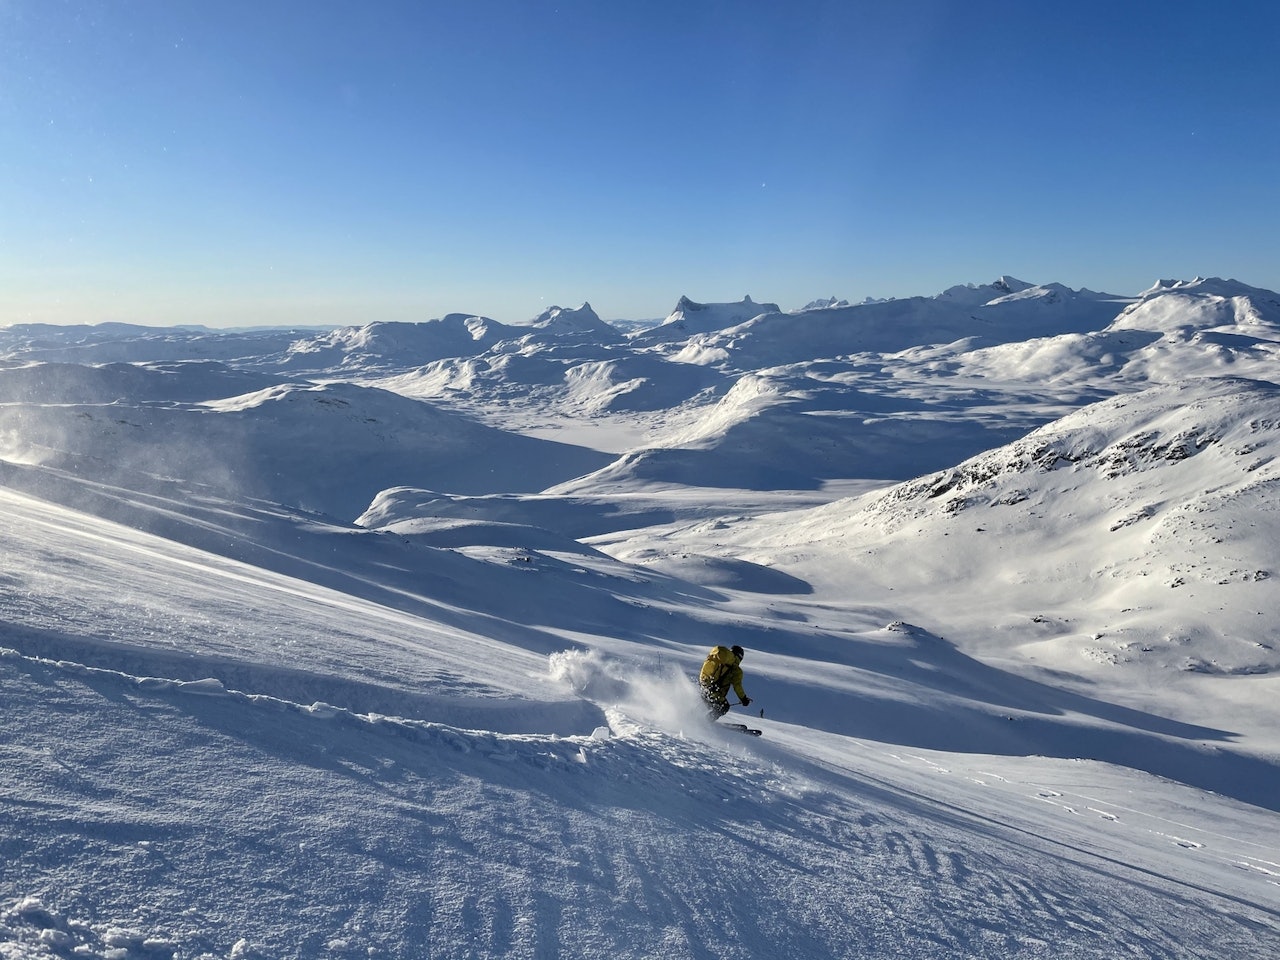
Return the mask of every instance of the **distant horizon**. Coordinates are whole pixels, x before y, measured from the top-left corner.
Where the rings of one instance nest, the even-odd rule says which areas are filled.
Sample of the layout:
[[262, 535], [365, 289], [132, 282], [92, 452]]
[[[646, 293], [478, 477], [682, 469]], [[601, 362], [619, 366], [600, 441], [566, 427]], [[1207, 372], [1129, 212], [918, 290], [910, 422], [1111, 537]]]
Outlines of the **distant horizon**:
[[[676, 295], [668, 309], [659, 315], [645, 316], [621, 316], [602, 311], [597, 304], [586, 301], [545, 305], [538, 312], [520, 319], [509, 319], [475, 311], [452, 309], [435, 315], [406, 318], [370, 318], [356, 322], [326, 322], [302, 320], [251, 323], [237, 322], [215, 323], [185, 320], [170, 322], [146, 322], [138, 320], [116, 319], [93, 321], [0, 321], [0, 329], [25, 326], [135, 326], [141, 328], [188, 328], [221, 332], [292, 329], [323, 331], [381, 322], [396, 323], [424, 323], [439, 320], [452, 315], [473, 316], [515, 327], [530, 325], [546, 309], [577, 310], [587, 304], [605, 323], [632, 324], [660, 324], [673, 314], [681, 299], [686, 298], [696, 303], [709, 305], [741, 303], [743, 296], [726, 300], [706, 299], [684, 293]], [[850, 306], [893, 300], [936, 297], [956, 287], [976, 288], [994, 283], [1003, 278], [1016, 279], [1036, 287], [1060, 284], [1076, 291], [1085, 291], [1122, 300], [1134, 300], [1163, 283], [1189, 283], [1199, 280], [1218, 279], [1257, 289], [1279, 291], [1235, 277], [1157, 277], [1134, 291], [1109, 290], [1090, 285], [1074, 286], [1055, 280], [1029, 280], [1007, 272], [983, 281], [965, 281], [951, 284], [937, 291], [896, 296], [853, 299], [834, 294], [835, 301], [846, 300]], [[812, 297], [802, 303], [791, 305], [770, 297], [748, 293], [743, 295], [758, 304], [777, 304], [783, 313], [794, 313], [825, 297]]]
[[1280, 64], [1270, 47], [1280, 28], [1280, 6], [1244, 2], [1225, 15], [1208, 3], [1030, 5], [1003, 0], [913, 0], [908, 6], [817, 0], [786, 8], [759, 0], [603, 4], [585, 0], [479, 0], [461, 5], [384, 0], [376, 15], [355, 2], [202, 5], [149, 0], [98, 6], [10, 0], [0, 5], [0, 324], [128, 322], [146, 326], [340, 326], [469, 312], [516, 324], [552, 305], [588, 302], [609, 319], [662, 317], [681, 294], [709, 303], [760, 297], [793, 309], [817, 298], [904, 298], [1003, 275], [1132, 295], [1163, 277], [1236, 276], [1265, 289], [1280, 288], [1272, 225], [1280, 218]]

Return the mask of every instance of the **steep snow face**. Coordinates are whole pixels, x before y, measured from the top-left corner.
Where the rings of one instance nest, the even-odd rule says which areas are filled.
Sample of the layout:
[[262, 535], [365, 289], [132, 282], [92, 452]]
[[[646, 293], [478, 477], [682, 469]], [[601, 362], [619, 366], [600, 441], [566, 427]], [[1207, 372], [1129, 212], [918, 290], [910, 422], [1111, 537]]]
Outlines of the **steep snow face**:
[[669, 438], [670, 446], [690, 446], [706, 440], [719, 437], [735, 426], [750, 420], [759, 413], [787, 400], [789, 393], [781, 379], [760, 375], [747, 375], [738, 379], [728, 393], [695, 424], [676, 433]]

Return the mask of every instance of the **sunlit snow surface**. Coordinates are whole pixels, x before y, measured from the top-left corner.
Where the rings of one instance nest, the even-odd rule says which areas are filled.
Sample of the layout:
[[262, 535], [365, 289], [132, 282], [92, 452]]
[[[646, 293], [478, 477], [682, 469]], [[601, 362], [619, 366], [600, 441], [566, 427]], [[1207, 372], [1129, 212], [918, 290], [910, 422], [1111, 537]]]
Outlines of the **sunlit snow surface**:
[[[773, 304], [680, 302], [666, 324], [626, 338], [591, 311], [551, 309], [523, 328], [467, 316], [328, 332], [0, 327], [0, 958], [550, 957], [1261, 958], [1280, 952], [1280, 738], [1277, 673], [1280, 296], [1226, 280], [1163, 282], [1133, 299], [1001, 280], [932, 297], [784, 313]], [[742, 643], [754, 740], [702, 719], [691, 679], [709, 646]]]

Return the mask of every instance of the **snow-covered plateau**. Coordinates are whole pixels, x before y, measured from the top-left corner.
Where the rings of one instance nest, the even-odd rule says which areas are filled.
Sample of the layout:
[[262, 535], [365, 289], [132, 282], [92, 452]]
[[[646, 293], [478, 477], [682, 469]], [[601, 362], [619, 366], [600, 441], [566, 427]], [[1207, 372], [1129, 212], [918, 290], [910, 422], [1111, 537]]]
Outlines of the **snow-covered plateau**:
[[[14, 325], [0, 331], [0, 955], [17, 958], [762, 958], [1267, 958], [1280, 950], [1280, 294], [1228, 280], [1163, 281], [1133, 297], [1004, 279], [924, 297], [854, 304], [831, 298], [788, 313], [772, 303], [679, 303], [665, 322], [605, 324], [587, 303], [514, 326], [467, 314], [330, 331]], [[750, 705], [729, 715], [764, 731], [751, 739], [704, 718], [693, 679], [709, 647], [741, 643]]]

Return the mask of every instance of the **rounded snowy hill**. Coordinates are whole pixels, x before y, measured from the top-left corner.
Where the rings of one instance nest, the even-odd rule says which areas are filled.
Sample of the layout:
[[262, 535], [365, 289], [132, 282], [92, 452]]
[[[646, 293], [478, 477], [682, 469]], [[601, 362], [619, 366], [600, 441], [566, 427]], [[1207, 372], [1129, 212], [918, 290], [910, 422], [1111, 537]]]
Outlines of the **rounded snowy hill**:
[[481, 415], [492, 412], [495, 405], [502, 404], [506, 409], [530, 407], [565, 416], [664, 410], [678, 405], [708, 389], [718, 387], [726, 380], [718, 371], [674, 362], [660, 356], [607, 345], [566, 344], [531, 335], [520, 339], [505, 341], [480, 356], [440, 360], [409, 372], [370, 382], [406, 396], [452, 400], [471, 408]]
[[294, 371], [358, 373], [363, 372], [409, 370], [447, 359], [476, 357], [507, 342], [597, 345], [621, 342], [622, 334], [599, 318], [587, 302], [577, 309], [550, 307], [526, 325], [509, 325], [484, 317], [459, 313], [423, 322], [377, 322], [358, 327], [348, 327], [293, 343], [281, 361], [281, 368]]
[[250, 497], [290, 505], [348, 520], [356, 518], [382, 489], [409, 484], [462, 493], [533, 492], [601, 466], [611, 458], [586, 448], [510, 434], [388, 391], [342, 383], [319, 385], [285, 383], [237, 396], [194, 402], [39, 403], [31, 401], [0, 406], [0, 430], [7, 439], [6, 459], [86, 475], [134, 489], [151, 489], [177, 480], [226, 497]]
[[1124, 311], [1112, 326], [1118, 329], [1136, 329], [1168, 333], [1209, 329], [1225, 326], [1275, 325], [1280, 322], [1280, 293], [1250, 286], [1233, 279], [1197, 278], [1190, 281], [1162, 280], [1143, 293], [1138, 300]]
[[377, 369], [392, 366], [408, 368], [447, 357], [476, 355], [507, 337], [518, 335], [513, 328], [484, 317], [455, 313], [441, 318], [418, 323], [404, 322], [377, 322], [358, 327], [347, 327], [292, 343], [280, 362], [283, 369], [308, 371]]
[[920, 369], [922, 375], [978, 376], [991, 381], [1038, 383], [1047, 388], [1085, 387], [1107, 392], [1140, 388], [1150, 383], [1176, 382], [1191, 376], [1232, 376], [1274, 380], [1280, 359], [1280, 294], [1229, 280], [1213, 278], [1181, 282], [1161, 281], [1123, 309], [1109, 325], [1098, 331], [1037, 338], [938, 357]]

